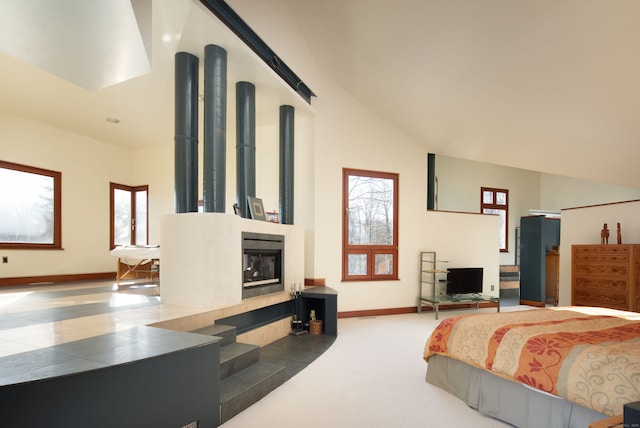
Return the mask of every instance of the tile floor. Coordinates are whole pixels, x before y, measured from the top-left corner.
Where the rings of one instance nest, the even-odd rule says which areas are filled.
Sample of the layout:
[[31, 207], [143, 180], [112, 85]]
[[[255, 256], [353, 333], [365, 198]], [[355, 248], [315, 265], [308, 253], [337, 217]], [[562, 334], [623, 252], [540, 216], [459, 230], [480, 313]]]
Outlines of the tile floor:
[[120, 331], [202, 312], [198, 309], [160, 304], [158, 286], [129, 283], [121, 283], [120, 291], [113, 281], [71, 283], [60, 285], [39, 285], [19, 287], [0, 287], [0, 357], [11, 355]]
[[[88, 343], [84, 339], [98, 338], [109, 341], [118, 340], [119, 335], [124, 340], [147, 325], [205, 312], [201, 309], [160, 304], [158, 286], [121, 282], [119, 290], [114, 281], [59, 284], [17, 287], [0, 287], [0, 379], [25, 375], [16, 371], [23, 356], [17, 354], [33, 351], [40, 352], [27, 354], [35, 357], [42, 353], [65, 350], [61, 345], [71, 342]], [[302, 336], [287, 336], [261, 349], [261, 360], [284, 365], [286, 379], [292, 377], [329, 348], [336, 338], [332, 336], [307, 334]]]

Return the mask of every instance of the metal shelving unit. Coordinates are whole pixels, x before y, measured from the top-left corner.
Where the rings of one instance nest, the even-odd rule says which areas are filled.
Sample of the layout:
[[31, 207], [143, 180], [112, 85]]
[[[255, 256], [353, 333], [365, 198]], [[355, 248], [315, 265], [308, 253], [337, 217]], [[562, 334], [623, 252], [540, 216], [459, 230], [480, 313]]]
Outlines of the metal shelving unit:
[[434, 296], [446, 294], [446, 282], [447, 270], [441, 266], [448, 261], [439, 261], [436, 256], [436, 252], [420, 252], [420, 287], [418, 299], [418, 306], [420, 306], [420, 296]]

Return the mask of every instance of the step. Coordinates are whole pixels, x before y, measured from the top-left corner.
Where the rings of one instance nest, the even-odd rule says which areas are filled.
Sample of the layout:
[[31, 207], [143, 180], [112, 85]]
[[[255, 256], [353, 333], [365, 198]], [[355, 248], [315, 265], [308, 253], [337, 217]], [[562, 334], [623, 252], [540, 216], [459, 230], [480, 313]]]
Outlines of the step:
[[221, 381], [220, 390], [220, 407], [221, 423], [225, 422], [255, 403], [285, 382], [285, 368], [279, 365], [263, 362], [258, 362], [232, 375]]
[[256, 345], [240, 343], [235, 342], [220, 348], [220, 379], [223, 379], [232, 375], [237, 372], [242, 370], [251, 365], [257, 363], [260, 359], [260, 347]]
[[501, 272], [499, 276], [500, 280], [518, 280], [520, 277], [520, 273], [518, 272]]
[[224, 346], [236, 342], [236, 332], [237, 328], [235, 326], [231, 326], [220, 324], [213, 324], [215, 325], [208, 326], [191, 331], [191, 333], [203, 334], [204, 335], [221, 337], [222, 341], [220, 342], [220, 346]]

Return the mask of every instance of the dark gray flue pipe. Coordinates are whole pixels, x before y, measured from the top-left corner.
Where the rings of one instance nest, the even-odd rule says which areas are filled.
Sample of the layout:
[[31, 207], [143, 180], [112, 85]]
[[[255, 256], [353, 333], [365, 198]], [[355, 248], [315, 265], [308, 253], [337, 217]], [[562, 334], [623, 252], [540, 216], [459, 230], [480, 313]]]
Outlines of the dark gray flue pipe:
[[279, 208], [281, 215], [281, 224], [294, 224], [294, 124], [295, 112], [294, 107], [287, 105], [280, 106], [279, 134], [280, 138], [279, 183]]
[[198, 207], [198, 78], [199, 61], [197, 57], [187, 52], [177, 52], [175, 56], [175, 129], [174, 143], [175, 147], [175, 213], [198, 212]]
[[215, 45], [207, 45], [205, 49], [204, 80], [204, 108], [203, 187], [203, 211], [225, 213], [226, 177], [226, 130], [227, 108], [227, 53], [225, 49]]
[[435, 163], [436, 161], [435, 154], [431, 153], [428, 153], [427, 164], [427, 174], [428, 172], [427, 180], [427, 210], [436, 210], [435, 198], [436, 192], [435, 182], [436, 178], [435, 171]]
[[237, 202], [243, 217], [247, 218], [249, 215], [247, 196], [255, 197], [256, 181], [255, 175], [256, 157], [255, 130], [255, 86], [249, 82], [236, 82], [236, 154]]

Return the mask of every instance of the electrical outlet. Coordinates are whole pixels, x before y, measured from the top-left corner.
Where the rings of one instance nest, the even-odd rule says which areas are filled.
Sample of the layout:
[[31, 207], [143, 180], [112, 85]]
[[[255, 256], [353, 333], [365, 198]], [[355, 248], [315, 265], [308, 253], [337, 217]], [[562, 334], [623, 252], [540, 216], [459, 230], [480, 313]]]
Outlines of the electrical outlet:
[[3, 256], [2, 259], [2, 263], [8, 263], [8, 256]]
[[494, 291], [495, 285], [492, 284], [491, 287], [491, 291]]

